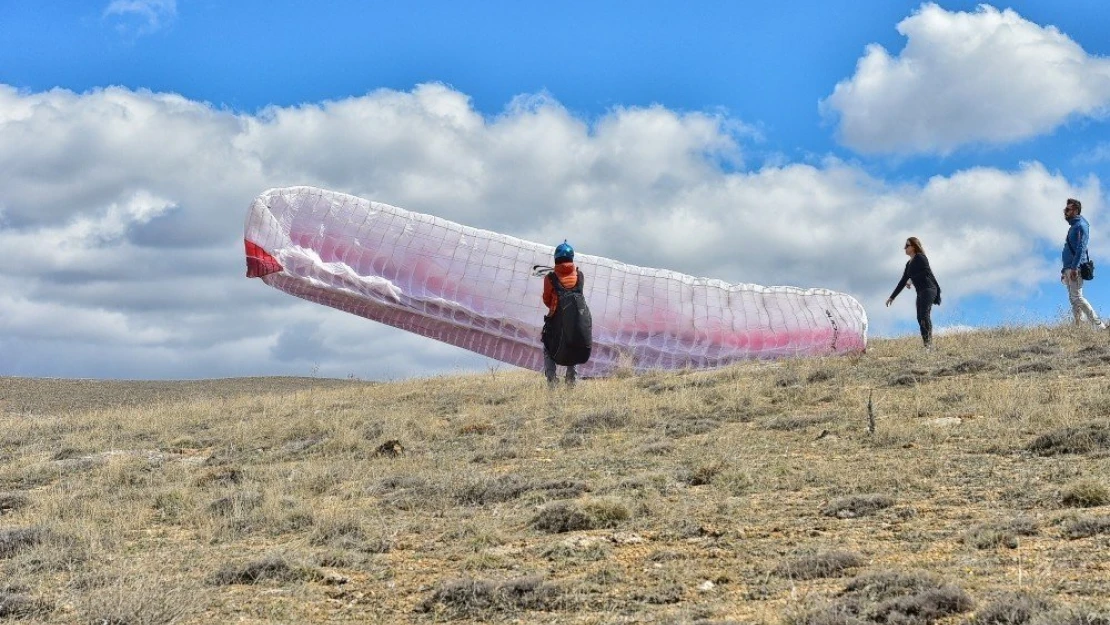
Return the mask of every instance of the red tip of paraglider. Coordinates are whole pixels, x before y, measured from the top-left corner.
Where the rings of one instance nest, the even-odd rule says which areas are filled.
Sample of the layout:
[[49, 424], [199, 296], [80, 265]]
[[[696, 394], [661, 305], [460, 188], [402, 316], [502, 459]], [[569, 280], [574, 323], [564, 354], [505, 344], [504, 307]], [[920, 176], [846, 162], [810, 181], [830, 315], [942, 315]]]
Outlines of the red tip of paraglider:
[[284, 269], [275, 258], [258, 245], [249, 240], [245, 240], [247, 271], [247, 278], [262, 277], [266, 275], [282, 271]]

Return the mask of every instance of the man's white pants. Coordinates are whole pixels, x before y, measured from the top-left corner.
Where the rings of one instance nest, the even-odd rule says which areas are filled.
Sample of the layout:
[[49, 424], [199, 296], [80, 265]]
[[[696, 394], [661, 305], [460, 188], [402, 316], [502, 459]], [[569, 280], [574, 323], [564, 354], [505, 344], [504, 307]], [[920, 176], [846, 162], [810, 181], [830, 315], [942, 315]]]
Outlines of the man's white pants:
[[1084, 281], [1077, 273], [1074, 279], [1067, 278], [1065, 273], [1065, 282], [1068, 292], [1069, 299], [1072, 309], [1075, 323], [1079, 324], [1083, 323], [1083, 317], [1086, 316], [1089, 323], [1096, 325], [1101, 325], [1099, 318], [1088, 301], [1085, 298], [1082, 291], [1082, 286]]

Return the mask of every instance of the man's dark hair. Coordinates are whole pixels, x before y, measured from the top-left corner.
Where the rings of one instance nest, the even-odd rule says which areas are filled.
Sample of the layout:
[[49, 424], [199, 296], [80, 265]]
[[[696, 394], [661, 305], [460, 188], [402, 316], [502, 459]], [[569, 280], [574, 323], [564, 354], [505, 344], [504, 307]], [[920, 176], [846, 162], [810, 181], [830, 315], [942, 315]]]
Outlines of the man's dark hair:
[[1081, 214], [1082, 209], [1082, 205], [1080, 201], [1076, 199], [1072, 198], [1068, 198], [1066, 201], [1066, 205], [1075, 208], [1077, 214]]

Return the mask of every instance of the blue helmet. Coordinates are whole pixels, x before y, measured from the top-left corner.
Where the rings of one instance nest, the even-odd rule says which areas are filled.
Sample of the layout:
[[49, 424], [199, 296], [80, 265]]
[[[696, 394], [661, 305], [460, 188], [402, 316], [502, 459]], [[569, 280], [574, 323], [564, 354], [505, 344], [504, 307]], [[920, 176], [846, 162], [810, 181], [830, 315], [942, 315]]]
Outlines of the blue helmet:
[[571, 245], [569, 245], [564, 239], [564, 242], [555, 248], [554, 257], [555, 261], [557, 262], [562, 260], [573, 261], [574, 255], [574, 251]]

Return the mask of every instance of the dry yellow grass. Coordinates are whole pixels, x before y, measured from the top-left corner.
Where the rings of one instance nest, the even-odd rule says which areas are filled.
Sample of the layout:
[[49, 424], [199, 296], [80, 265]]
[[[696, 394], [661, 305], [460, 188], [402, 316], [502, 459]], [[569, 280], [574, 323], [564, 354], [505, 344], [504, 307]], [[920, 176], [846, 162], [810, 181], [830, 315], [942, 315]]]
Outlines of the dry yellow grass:
[[[865, 356], [746, 364], [723, 370], [585, 380], [573, 391], [549, 392], [538, 373], [502, 372], [386, 383], [276, 378], [170, 383], [0, 379], [0, 618], [45, 623], [483, 622], [838, 623], [1106, 623], [1110, 589], [1110, 335], [1064, 326], [994, 330], [939, 338], [936, 352], [921, 352], [917, 340], [878, 340]], [[874, 433], [869, 433], [868, 398], [873, 402]]]

